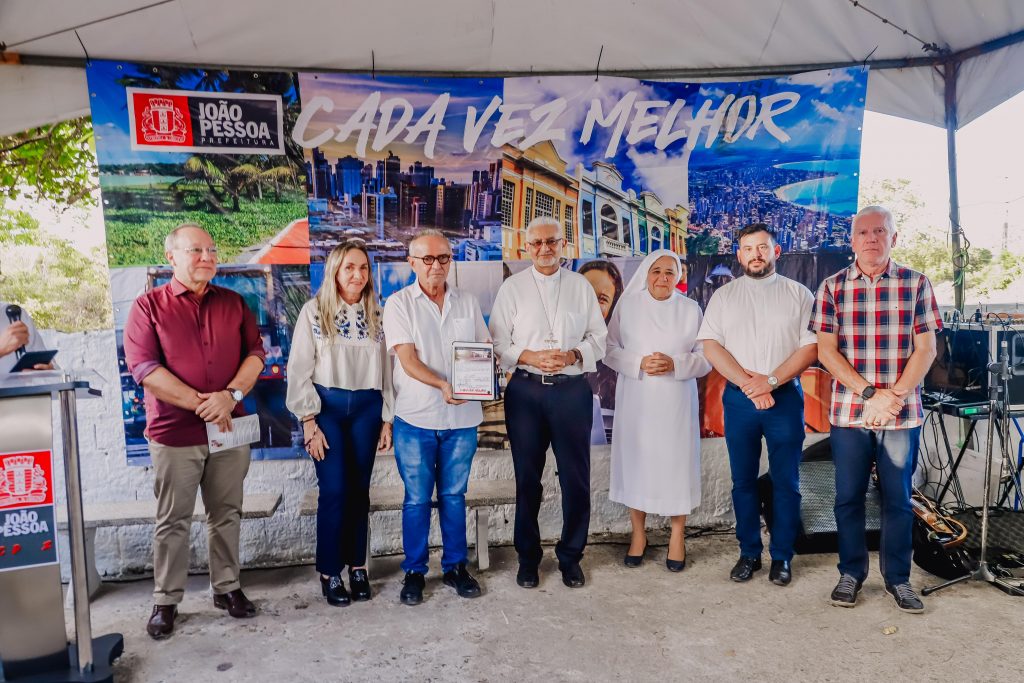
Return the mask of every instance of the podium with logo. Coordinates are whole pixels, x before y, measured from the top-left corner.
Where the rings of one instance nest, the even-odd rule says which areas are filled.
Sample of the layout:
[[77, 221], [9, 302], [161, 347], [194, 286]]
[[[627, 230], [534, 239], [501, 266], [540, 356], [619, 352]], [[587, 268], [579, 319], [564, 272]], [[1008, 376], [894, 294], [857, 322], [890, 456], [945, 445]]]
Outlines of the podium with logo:
[[[87, 564], [81, 490], [76, 407], [77, 399], [99, 397], [99, 376], [92, 372], [72, 373], [58, 370], [15, 373], [0, 377], [0, 606], [0, 681], [96, 682], [112, 680], [111, 663], [123, 652], [123, 638], [119, 633], [92, 638], [87, 581]], [[63, 461], [70, 547], [61, 547], [57, 537], [54, 468]], [[59, 557], [70, 556], [74, 604], [73, 638], [69, 641], [65, 620]], [[61, 431], [62, 458], [53, 458], [53, 402]]]

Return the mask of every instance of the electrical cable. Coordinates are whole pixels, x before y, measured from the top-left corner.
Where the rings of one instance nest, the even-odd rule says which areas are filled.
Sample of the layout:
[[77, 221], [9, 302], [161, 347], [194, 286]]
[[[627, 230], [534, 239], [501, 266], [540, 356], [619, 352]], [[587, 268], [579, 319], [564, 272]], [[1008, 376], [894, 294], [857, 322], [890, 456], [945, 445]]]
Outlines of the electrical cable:
[[905, 35], [916, 41], [921, 45], [921, 49], [926, 52], [938, 54], [943, 54], [948, 51], [940, 47], [934, 42], [927, 42], [912, 33], [907, 29], [903, 28], [871, 9], [865, 6], [858, 0], [848, 0], [854, 7], [864, 11], [878, 19], [883, 24], [891, 26]]

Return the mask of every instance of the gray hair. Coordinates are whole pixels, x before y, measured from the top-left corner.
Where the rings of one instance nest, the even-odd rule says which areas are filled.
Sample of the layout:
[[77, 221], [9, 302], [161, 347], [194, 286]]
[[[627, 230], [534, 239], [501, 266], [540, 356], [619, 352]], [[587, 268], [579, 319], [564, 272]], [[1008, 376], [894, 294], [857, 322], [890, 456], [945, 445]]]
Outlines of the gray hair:
[[418, 231], [410, 241], [408, 247], [408, 251], [411, 253], [413, 249], [413, 245], [418, 241], [430, 237], [439, 237], [445, 240], [448, 245], [449, 253], [451, 253], [451, 245], [446, 235], [441, 230], [430, 228], [426, 228]]
[[185, 229], [190, 228], [194, 228], [206, 231], [203, 227], [196, 223], [182, 223], [176, 227], [165, 237], [164, 244], [165, 252], [172, 252], [176, 247], [177, 239], [180, 232]]
[[553, 227], [559, 230], [559, 236], [561, 236], [561, 230], [562, 226], [556, 218], [548, 216], [539, 216], [531, 220], [527, 226], [525, 232], [527, 239], [530, 237], [530, 233], [538, 228], [545, 227]]
[[870, 205], [859, 210], [853, 218], [851, 222], [851, 227], [855, 224], [858, 219], [868, 215], [882, 215], [889, 234], [896, 233], [896, 228], [893, 213], [888, 209], [880, 205]]

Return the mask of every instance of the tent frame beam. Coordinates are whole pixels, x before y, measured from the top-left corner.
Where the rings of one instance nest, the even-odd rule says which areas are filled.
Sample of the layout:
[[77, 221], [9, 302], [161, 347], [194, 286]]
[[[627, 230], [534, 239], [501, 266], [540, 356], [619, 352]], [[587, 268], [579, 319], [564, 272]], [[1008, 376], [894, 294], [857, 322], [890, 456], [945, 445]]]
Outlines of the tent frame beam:
[[[931, 56], [764, 66], [741, 66], [714, 68], [637, 69], [603, 71], [605, 76], [620, 76], [643, 79], [707, 79], [719, 77], [748, 78], [775, 76], [804, 72], [864, 66], [874, 70], [918, 68], [925, 67], [938, 69], [944, 81], [945, 126], [947, 140], [947, 158], [949, 190], [949, 215], [954, 278], [955, 307], [963, 312], [965, 289], [961, 235], [956, 152], [956, 133], [958, 126], [956, 98], [957, 76], [961, 65], [964, 61], [1024, 42], [1024, 29], [956, 52], [947, 52]], [[568, 76], [589, 75], [594, 72], [577, 70], [517, 71], [423, 71], [378, 69], [372, 64], [374, 74], [402, 76], [437, 77], [457, 76], [475, 78], [531, 76]], [[5, 46], [0, 42], [0, 64], [5, 62], [39, 66], [85, 68], [88, 59], [61, 56], [5, 54]], [[320, 66], [298, 67], [272, 67], [204, 64], [206, 68], [270, 71], [298, 71], [313, 69], [324, 72], [345, 73], [366, 73], [366, 68], [333, 69]], [[171, 66], [198, 66], [193, 64], [167, 62]]]
[[[685, 79], [727, 77], [735, 78], [777, 76], [803, 72], [865, 66], [873, 70], [936, 67], [952, 62], [959, 62], [1024, 42], [1024, 29], [960, 51], [921, 57], [908, 57], [855, 61], [851, 60], [843, 61], [777, 65], [740, 66], [705, 68], [625, 69], [599, 71], [599, 75], [618, 76], [642, 79]], [[594, 74], [594, 70], [508, 70], [474, 71], [383, 69], [374, 67], [373, 72], [380, 75], [427, 77], [471, 77], [574, 76]], [[281, 71], [290, 72], [312, 70], [327, 73], [365, 73], [371, 69], [366, 66], [351, 68], [331, 68], [315, 65], [296, 67], [245, 65], [206, 64], [199, 65], [183, 62], [162, 62], [166, 66], [201, 67], [230, 70]], [[77, 57], [23, 54], [12, 54], [18, 64], [36, 66], [84, 68], [88, 60], [84, 57]], [[4, 53], [4, 46], [0, 43], [0, 53]]]

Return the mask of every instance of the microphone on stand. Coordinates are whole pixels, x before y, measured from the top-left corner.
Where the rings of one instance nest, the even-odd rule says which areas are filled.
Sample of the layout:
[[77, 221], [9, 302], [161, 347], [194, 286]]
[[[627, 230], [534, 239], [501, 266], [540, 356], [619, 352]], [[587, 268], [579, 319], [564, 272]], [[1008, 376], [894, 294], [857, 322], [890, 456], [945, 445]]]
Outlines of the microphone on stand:
[[[5, 313], [10, 323], [14, 323], [20, 321], [22, 311], [20, 306], [16, 304], [11, 304], [6, 307]], [[23, 345], [15, 351], [16, 357], [21, 358], [25, 353], [25, 346]]]

